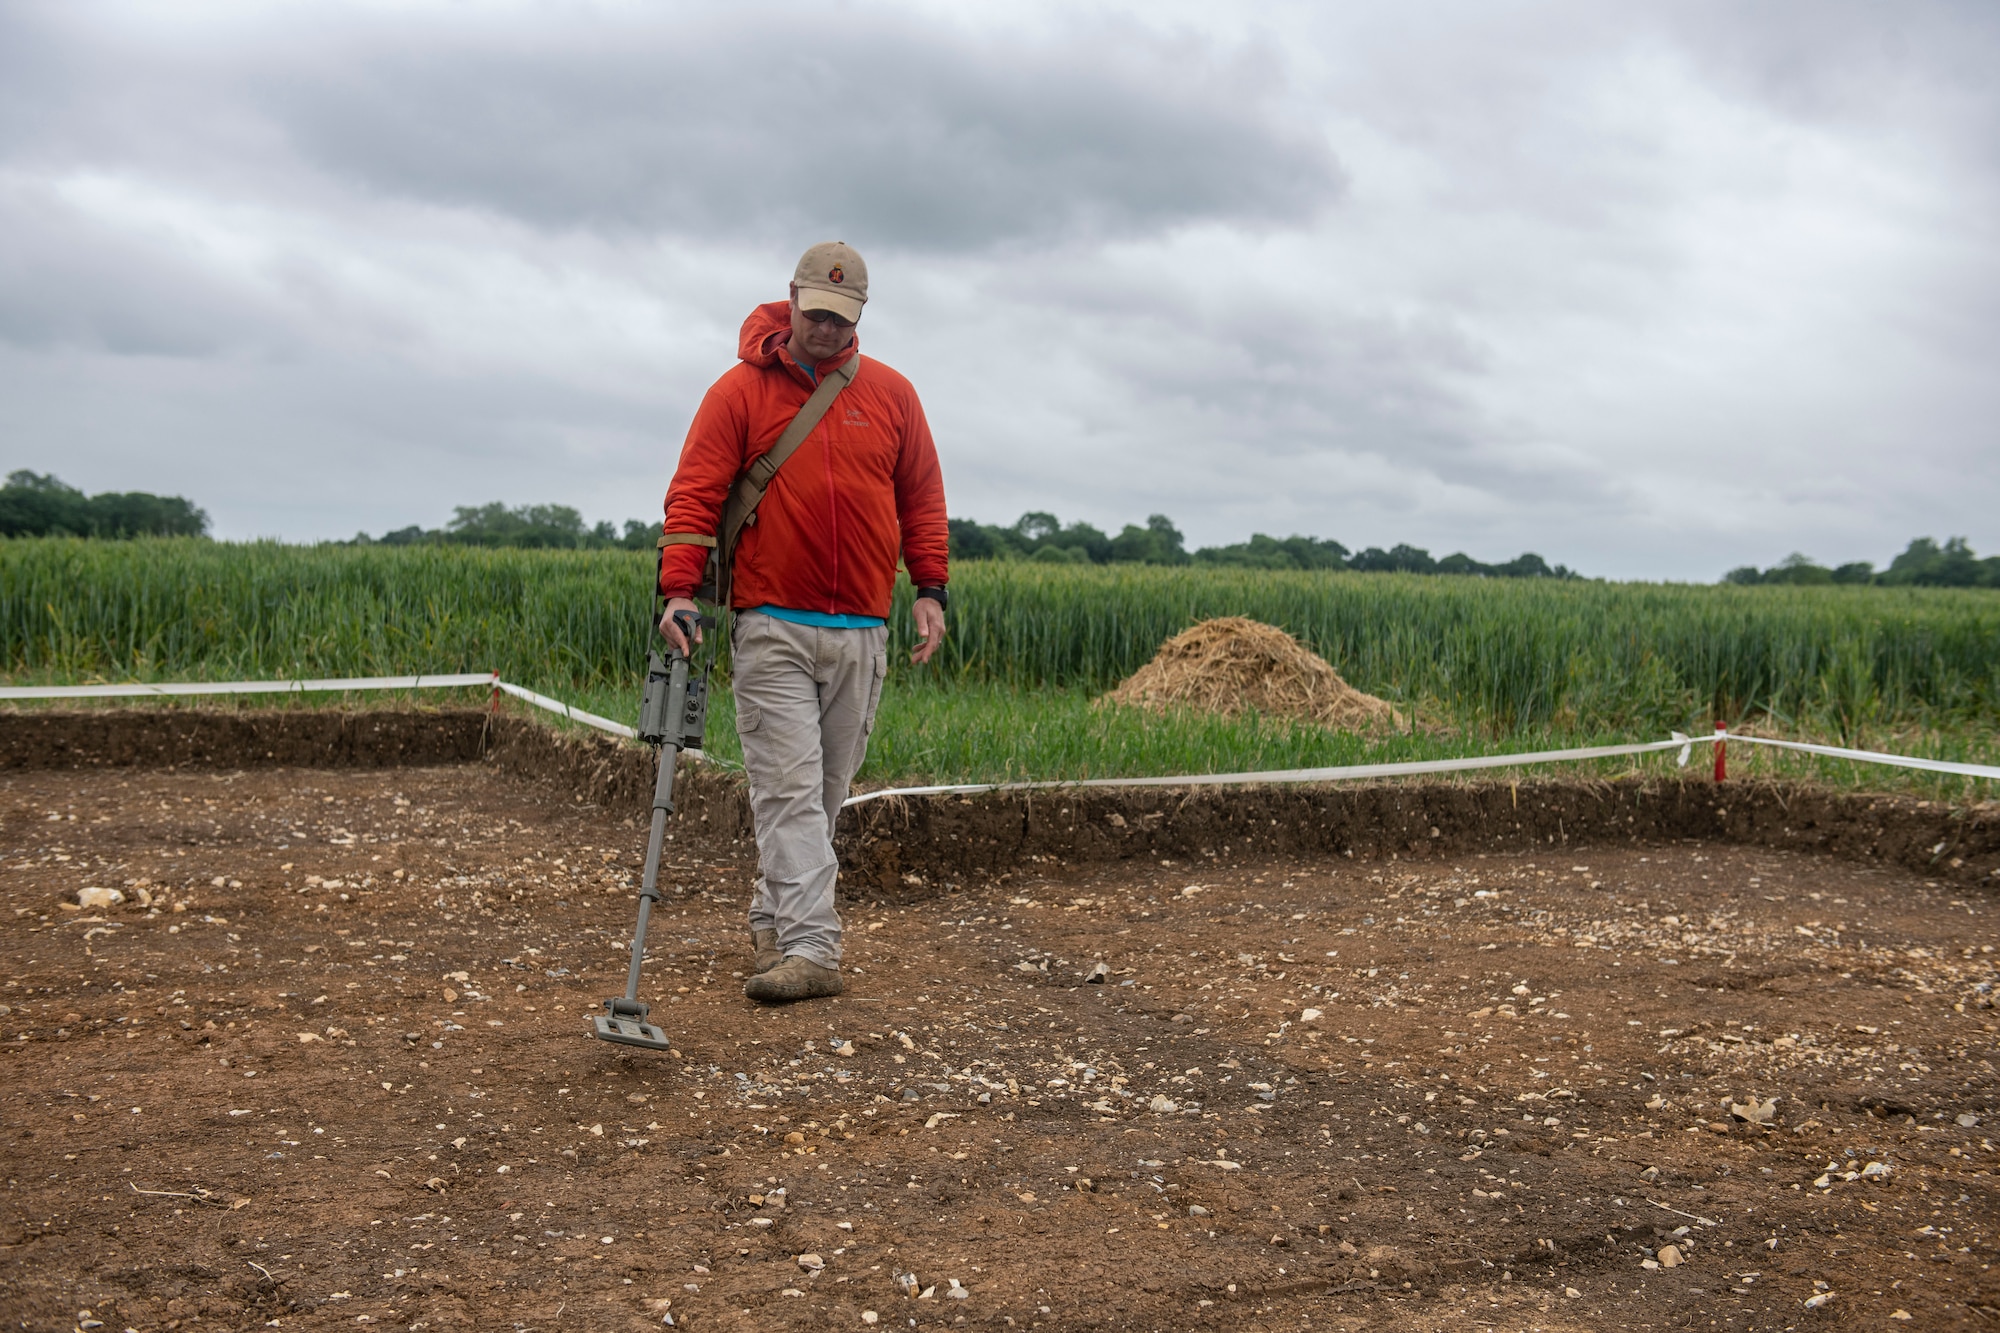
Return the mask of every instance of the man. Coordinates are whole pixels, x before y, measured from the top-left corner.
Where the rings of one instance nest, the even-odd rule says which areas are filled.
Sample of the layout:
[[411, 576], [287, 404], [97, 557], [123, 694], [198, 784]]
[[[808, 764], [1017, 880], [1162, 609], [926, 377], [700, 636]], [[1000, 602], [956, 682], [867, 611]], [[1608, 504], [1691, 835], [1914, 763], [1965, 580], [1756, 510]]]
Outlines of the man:
[[669, 601], [659, 631], [683, 651], [689, 648], [672, 616], [691, 610], [731, 487], [778, 439], [827, 375], [852, 376], [793, 455], [781, 462], [735, 549], [733, 564], [733, 689], [758, 844], [760, 874], [748, 913], [756, 970], [744, 989], [750, 999], [773, 1003], [840, 994], [841, 923], [834, 904], [837, 870], [832, 840], [836, 816], [865, 753], [886, 673], [886, 624], [900, 556], [918, 590], [913, 613], [922, 640], [910, 659], [928, 662], [943, 638], [948, 537], [940, 467], [921, 405], [909, 381], [876, 360], [860, 358], [855, 330], [867, 300], [867, 270], [860, 256], [842, 241], [809, 248], [796, 267], [788, 301], [758, 306], [742, 326], [738, 363], [710, 388], [695, 416], [666, 500], [659, 588]]

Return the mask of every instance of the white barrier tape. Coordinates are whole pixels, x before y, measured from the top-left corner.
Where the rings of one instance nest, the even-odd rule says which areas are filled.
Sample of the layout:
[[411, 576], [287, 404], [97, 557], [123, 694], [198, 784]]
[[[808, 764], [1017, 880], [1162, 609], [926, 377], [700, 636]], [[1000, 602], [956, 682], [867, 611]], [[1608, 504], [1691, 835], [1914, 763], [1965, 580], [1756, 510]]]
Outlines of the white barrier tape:
[[[111, 684], [78, 686], [0, 687], [0, 700], [111, 698], [354, 691], [464, 687], [490, 687], [574, 721], [626, 739], [638, 738], [633, 728], [500, 679], [496, 671], [424, 676], [350, 678], [316, 680]], [[710, 762], [732, 766], [692, 749], [685, 753]]]
[[2000, 780], [2000, 767], [1928, 759], [1728, 733], [1718, 733], [1713, 739], [1793, 750], [1828, 757], [1958, 775]]
[[[885, 789], [848, 797], [843, 808], [894, 796], [965, 795], [1001, 791], [1085, 788], [1313, 783], [1430, 774], [1635, 755], [1679, 748], [1678, 762], [1685, 767], [1692, 744], [1734, 741], [1848, 760], [2000, 781], [2000, 767], [1947, 761], [1719, 732], [1691, 737], [1675, 732], [1670, 740], [1636, 744], [1383, 764], [1221, 774], [944, 785]], [[496, 672], [284, 681], [107, 684], [78, 686], [0, 687], [0, 700], [191, 696], [441, 688], [488, 686], [571, 720], [626, 739], [638, 738], [633, 728], [500, 679]], [[730, 767], [738, 766], [691, 749], [688, 755]]]
[[[638, 739], [635, 729], [566, 704], [560, 701], [498, 679], [492, 683], [500, 690], [512, 696], [575, 721], [626, 739]], [[693, 759], [726, 768], [740, 769], [741, 765], [710, 755], [700, 749], [691, 748], [681, 752]]]
[[1630, 745], [1580, 748], [1504, 755], [1294, 770], [1160, 777], [1116, 778], [917, 787], [881, 790], [848, 797], [843, 808], [894, 796], [965, 795], [998, 791], [1305, 783], [1408, 776], [1623, 756], [1679, 749], [1678, 762], [1685, 767], [1693, 744], [1733, 741], [1800, 751], [1824, 756], [1938, 772], [2000, 780], [2000, 767], [1933, 760], [1719, 732], [1689, 738], [1676, 732], [1670, 740]]
[[633, 728], [571, 706], [552, 698], [496, 678], [493, 682], [498, 689], [514, 697], [572, 720], [627, 739], [637, 739], [637, 731]]
[[1002, 791], [1090, 788], [1310, 783], [1406, 776], [1623, 756], [1679, 749], [1679, 762], [1685, 765], [1691, 745], [1708, 737], [1690, 738], [1675, 732], [1672, 739], [1656, 742], [1500, 755], [1306, 769], [1160, 777], [1114, 778], [940, 786], [889, 789], [851, 796], [842, 804], [844, 808], [894, 796], [969, 794]]
[[0, 699], [62, 699], [348, 691], [353, 690], [410, 689], [490, 685], [496, 681], [495, 672], [442, 675], [331, 679], [317, 680], [115, 684], [78, 686], [0, 687]]

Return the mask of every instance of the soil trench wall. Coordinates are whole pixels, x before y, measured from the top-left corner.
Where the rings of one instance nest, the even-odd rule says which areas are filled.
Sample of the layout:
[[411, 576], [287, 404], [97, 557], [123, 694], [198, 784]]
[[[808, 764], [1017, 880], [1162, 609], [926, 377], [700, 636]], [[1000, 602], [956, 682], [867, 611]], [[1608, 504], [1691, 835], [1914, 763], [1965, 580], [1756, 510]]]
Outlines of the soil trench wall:
[[[237, 769], [264, 767], [379, 768], [486, 762], [586, 801], [647, 814], [657, 768], [652, 751], [603, 735], [565, 735], [533, 718], [477, 709], [395, 710], [156, 708], [0, 711], [0, 771], [110, 767]], [[709, 826], [722, 837], [746, 836], [751, 828], [740, 777], [714, 766], [684, 763], [676, 774], [676, 819]]]
[[102, 767], [184, 768], [311, 767], [387, 767], [466, 762], [481, 757], [489, 715], [480, 710], [360, 711], [278, 708], [108, 708], [73, 710], [19, 710], [0, 713], [0, 771]]
[[2000, 806], [1961, 808], [1901, 797], [1837, 793], [1791, 784], [1716, 785], [1705, 780], [1633, 780], [1606, 782], [1408, 782], [1350, 786], [1107, 790], [997, 793], [973, 798], [886, 799], [851, 811], [840, 841], [842, 860], [887, 895], [923, 892], [923, 884], [1030, 865], [1036, 857], [1064, 862], [1142, 857], [1188, 863], [1193, 875], [1207, 859], [1276, 854], [1426, 859], [1483, 851], [1579, 851], [1592, 845], [1702, 839], [1807, 851], [1900, 866], [1941, 881], [2000, 887]]
[[[883, 799], [844, 814], [836, 846], [851, 890], [890, 900], [918, 900], [966, 880], [1067, 863], [1145, 858], [1201, 864], [1212, 859], [1298, 854], [1379, 859], [1434, 858], [1474, 851], [1580, 850], [1593, 844], [1705, 839], [1821, 853], [1898, 866], [1940, 881], [2000, 888], [2000, 805], [1957, 806], [1898, 796], [1833, 792], [1796, 784], [1716, 784], [1691, 776], [1670, 780], [1408, 782], [1336, 787], [1094, 789]], [[644, 816], [656, 774], [652, 752], [608, 737], [564, 735], [534, 719], [478, 710], [392, 711], [161, 709], [0, 712], [0, 771], [104, 766], [172, 768], [365, 767], [485, 762], [581, 800]], [[677, 821], [723, 841], [749, 837], [753, 828], [740, 773], [684, 763], [676, 785]]]

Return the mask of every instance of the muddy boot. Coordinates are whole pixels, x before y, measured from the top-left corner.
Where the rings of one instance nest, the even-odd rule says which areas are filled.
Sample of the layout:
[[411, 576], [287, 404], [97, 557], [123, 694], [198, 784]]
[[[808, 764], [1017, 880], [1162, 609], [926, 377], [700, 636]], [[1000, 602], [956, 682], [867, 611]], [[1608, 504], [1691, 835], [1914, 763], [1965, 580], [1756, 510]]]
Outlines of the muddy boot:
[[785, 957], [778, 966], [750, 978], [744, 987], [747, 998], [767, 1003], [783, 1003], [812, 998], [838, 996], [844, 991], [844, 985], [839, 969], [822, 967], [801, 956]]
[[753, 974], [761, 974], [769, 971], [783, 961], [783, 955], [778, 943], [778, 933], [774, 928], [751, 931], [751, 938], [754, 954]]

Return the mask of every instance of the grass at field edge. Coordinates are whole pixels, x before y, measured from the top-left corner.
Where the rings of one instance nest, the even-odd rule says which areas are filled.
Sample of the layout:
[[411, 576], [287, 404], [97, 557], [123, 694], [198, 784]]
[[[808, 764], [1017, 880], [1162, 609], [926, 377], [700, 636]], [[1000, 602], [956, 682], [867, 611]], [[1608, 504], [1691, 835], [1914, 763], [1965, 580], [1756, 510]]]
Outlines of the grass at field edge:
[[[1541, 728], [1496, 735], [1459, 731], [1366, 736], [1328, 731], [1278, 718], [1149, 713], [1096, 706], [1087, 692], [1060, 689], [1014, 690], [994, 684], [941, 689], [900, 685], [891, 677], [856, 788], [1255, 772], [1503, 754], [1663, 740], [1667, 736]], [[1999, 783], [1737, 745], [1729, 751], [1729, 773], [1738, 780], [1793, 780], [1843, 790], [1882, 791], [1966, 805], [2000, 798]], [[196, 700], [62, 701], [27, 707], [416, 708], [484, 706], [484, 688], [347, 694], [214, 697]], [[1526, 777], [1589, 780], [1708, 771], [1711, 750], [1696, 744], [1686, 771], [1677, 766], [1675, 752], [1424, 777], [1422, 781], [1493, 781]], [[1906, 755], [2000, 766], [2000, 745], [1989, 731], [1970, 727], [1950, 731], [1886, 730], [1858, 737], [1858, 746]], [[626, 723], [637, 711], [636, 691], [544, 689], [546, 693], [578, 708]], [[721, 686], [712, 695], [706, 752], [726, 763], [740, 765], [732, 696]], [[502, 702], [511, 712], [582, 734], [592, 729], [510, 698]], [[1841, 738], [1763, 727], [1756, 734], [1834, 744]]]

